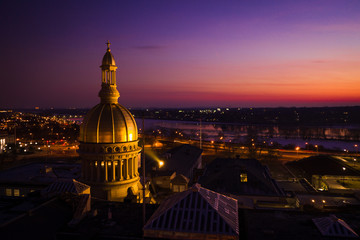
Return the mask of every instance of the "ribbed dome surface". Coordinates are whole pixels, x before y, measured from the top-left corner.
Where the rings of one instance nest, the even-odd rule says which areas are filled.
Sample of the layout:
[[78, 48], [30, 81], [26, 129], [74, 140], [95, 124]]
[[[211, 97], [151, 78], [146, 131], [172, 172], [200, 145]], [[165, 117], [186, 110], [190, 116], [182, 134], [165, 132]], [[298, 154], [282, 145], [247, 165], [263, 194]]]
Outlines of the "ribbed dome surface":
[[105, 65], [111, 65], [115, 66], [116, 64], [115, 65], [115, 60], [111, 52], [108, 50], [105, 54], [103, 58], [102, 63], [103, 67]]
[[117, 103], [100, 103], [91, 109], [85, 117], [80, 129], [80, 142], [87, 143], [116, 143], [134, 141], [138, 139], [137, 126], [135, 120], [131, 114], [126, 108], [121, 105]]

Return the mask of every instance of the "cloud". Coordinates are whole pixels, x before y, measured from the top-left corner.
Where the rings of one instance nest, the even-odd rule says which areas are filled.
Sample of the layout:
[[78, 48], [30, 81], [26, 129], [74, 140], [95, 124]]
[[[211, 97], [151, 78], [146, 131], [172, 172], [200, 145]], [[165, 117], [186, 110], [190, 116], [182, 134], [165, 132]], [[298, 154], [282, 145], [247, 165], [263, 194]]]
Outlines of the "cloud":
[[132, 47], [135, 49], [142, 50], [157, 50], [165, 48], [165, 46], [159, 45], [140, 45]]

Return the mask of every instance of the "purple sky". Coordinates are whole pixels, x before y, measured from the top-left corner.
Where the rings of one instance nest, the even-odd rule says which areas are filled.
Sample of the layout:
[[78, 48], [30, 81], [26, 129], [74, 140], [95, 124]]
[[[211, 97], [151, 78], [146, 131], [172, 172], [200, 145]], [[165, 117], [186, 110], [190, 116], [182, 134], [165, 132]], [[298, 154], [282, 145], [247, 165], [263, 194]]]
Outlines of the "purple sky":
[[119, 104], [129, 107], [203, 107], [207, 106], [236, 107], [321, 106], [360, 105], [360, 0], [320, 1], [219, 1], [201, 0], [127, 1], [15, 1], [0, 2], [1, 37], [0, 42], [1, 83], [0, 90], [0, 108], [67, 107], [92, 107], [100, 101], [97, 95], [100, 88], [100, 63], [106, 48], [105, 42], [109, 40], [118, 67], [117, 83], [120, 94]]

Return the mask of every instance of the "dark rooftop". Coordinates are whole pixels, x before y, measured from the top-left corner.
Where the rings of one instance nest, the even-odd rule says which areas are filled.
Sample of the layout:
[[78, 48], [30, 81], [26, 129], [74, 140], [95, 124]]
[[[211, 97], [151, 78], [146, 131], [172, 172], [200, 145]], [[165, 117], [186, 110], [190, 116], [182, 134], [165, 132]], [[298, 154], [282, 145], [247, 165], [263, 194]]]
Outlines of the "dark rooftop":
[[177, 174], [182, 174], [187, 177], [191, 177], [191, 172], [189, 175], [189, 171], [192, 171], [196, 164], [203, 151], [203, 150], [191, 145], [187, 144], [183, 144], [168, 151], [167, 154], [169, 156], [165, 162], [164, 167], [164, 169], [172, 170], [176, 170]]
[[16, 183], [39, 184], [49, 184], [54, 182], [59, 178], [79, 178], [81, 170], [80, 164], [54, 163], [32, 163], [29, 164], [5, 170], [0, 172], [0, 183]]
[[198, 183], [195, 186], [183, 192], [174, 195], [162, 202], [160, 206], [147, 222], [144, 228], [146, 230], [155, 230], [173, 232], [185, 232], [207, 234], [218, 234], [233, 235], [237, 236], [239, 233], [239, 226], [237, 200], [225, 196], [201, 187]]
[[[218, 158], [207, 165], [203, 176], [201, 176], [198, 182], [203, 186], [217, 192], [238, 195], [269, 195], [274, 196], [283, 194], [282, 190], [278, 186], [275, 180], [272, 179], [268, 170], [267, 167], [263, 166], [260, 162], [254, 159], [226, 159]], [[242, 181], [241, 182], [241, 177], [244, 173], [247, 179]]]
[[354, 170], [348, 166], [346, 166], [346, 173], [343, 169], [344, 166], [340, 160], [334, 157], [326, 155], [320, 155], [318, 156], [313, 156], [296, 161], [287, 163], [286, 165], [297, 170], [297, 172], [304, 172], [309, 179], [312, 175], [334, 175], [341, 176], [345, 175], [350, 176], [360, 176], [359, 172]]

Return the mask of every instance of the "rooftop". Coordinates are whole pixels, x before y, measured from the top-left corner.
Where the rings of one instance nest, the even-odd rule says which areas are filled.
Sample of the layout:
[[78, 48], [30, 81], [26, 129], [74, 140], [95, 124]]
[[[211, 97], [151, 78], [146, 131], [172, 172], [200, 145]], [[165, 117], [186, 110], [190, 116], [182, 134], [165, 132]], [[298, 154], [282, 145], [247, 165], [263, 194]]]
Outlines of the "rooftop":
[[75, 178], [75, 179], [80, 177], [81, 168], [80, 164], [54, 163], [32, 163], [29, 164], [5, 170], [0, 172], [0, 183], [8, 183], [31, 184], [49, 184], [55, 181], [60, 178]]
[[283, 194], [282, 190], [278, 186], [275, 180], [271, 177], [267, 167], [263, 166], [260, 162], [254, 159], [229, 159], [218, 158], [207, 165], [203, 176], [201, 176], [198, 182], [203, 186], [214, 191], [236, 195], [269, 195], [274, 196]]

